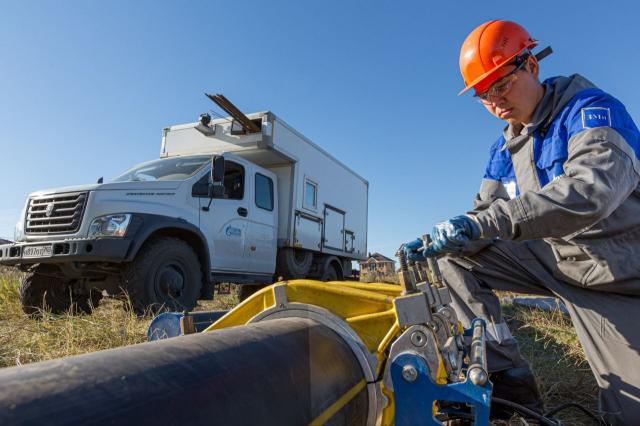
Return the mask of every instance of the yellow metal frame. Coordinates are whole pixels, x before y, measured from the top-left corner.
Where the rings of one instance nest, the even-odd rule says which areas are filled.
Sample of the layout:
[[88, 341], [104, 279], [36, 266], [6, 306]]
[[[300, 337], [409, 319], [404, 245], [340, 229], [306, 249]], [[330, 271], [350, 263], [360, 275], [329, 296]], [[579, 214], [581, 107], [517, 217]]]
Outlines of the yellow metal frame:
[[[345, 321], [358, 335], [366, 347], [378, 359], [378, 370], [375, 375], [380, 378], [379, 384], [383, 393], [389, 401], [383, 412], [382, 425], [393, 425], [394, 413], [393, 392], [385, 388], [381, 377], [390, 345], [403, 331], [398, 323], [398, 319], [393, 300], [401, 294], [401, 288], [397, 285], [381, 283], [363, 283], [339, 281], [325, 282], [310, 280], [290, 280], [276, 283], [257, 292], [230, 311], [209, 327], [204, 332], [247, 324], [252, 318], [262, 312], [275, 306], [276, 300], [274, 286], [284, 286], [288, 303], [302, 303], [324, 308]], [[361, 386], [356, 392], [353, 388], [339, 399], [316, 419], [311, 423], [315, 425], [323, 424], [331, 417], [334, 406], [344, 406], [365, 387]], [[446, 372], [441, 358], [437, 374], [437, 383], [446, 383]]]

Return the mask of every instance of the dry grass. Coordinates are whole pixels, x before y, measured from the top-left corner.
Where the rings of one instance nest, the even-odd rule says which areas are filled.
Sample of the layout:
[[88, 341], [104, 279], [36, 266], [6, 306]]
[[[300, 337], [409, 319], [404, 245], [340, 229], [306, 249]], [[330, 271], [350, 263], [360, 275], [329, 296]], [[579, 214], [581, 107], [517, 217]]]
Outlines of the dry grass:
[[[518, 306], [505, 303], [503, 307], [503, 313], [520, 345], [521, 352], [530, 363], [538, 381], [546, 409], [554, 408], [566, 403], [572, 402], [580, 404], [596, 412], [597, 407], [597, 383], [587, 363], [582, 349], [569, 318], [558, 311], [549, 313], [533, 308]], [[576, 409], [569, 409], [558, 414], [557, 418], [563, 421], [563, 425], [575, 425], [596, 424], [593, 420]]]
[[[0, 267], [0, 367], [12, 366], [133, 344], [146, 341], [146, 330], [151, 319], [150, 315], [139, 317], [123, 308], [123, 301], [108, 298], [104, 299], [92, 315], [53, 315], [46, 313], [40, 322], [27, 317], [22, 312], [18, 298], [18, 286], [19, 276], [14, 270]], [[560, 313], [548, 313], [534, 309], [504, 304], [504, 314], [521, 346], [522, 353], [531, 363], [538, 380], [547, 408], [555, 407], [566, 402], [577, 402], [595, 409], [597, 388], [569, 319]], [[229, 295], [216, 295], [216, 300], [201, 302], [197, 310], [229, 309], [238, 303], [233, 289]], [[566, 425], [593, 424], [591, 419], [572, 409], [558, 416]]]
[[371, 272], [367, 271], [365, 272], [361, 272], [360, 278], [360, 282], [369, 283], [373, 283], [375, 282], [380, 283], [399, 284], [398, 274], [392, 273], [388, 273], [380, 271]]
[[[103, 298], [98, 308], [90, 315], [53, 315], [44, 311], [42, 320], [34, 320], [23, 314], [18, 297], [19, 274], [14, 269], [0, 268], [0, 367], [12, 366], [91, 352], [138, 343], [146, 341], [146, 330], [153, 316], [149, 315], [137, 317], [130, 309], [123, 309], [124, 301], [111, 298]], [[225, 295], [214, 301], [201, 302], [198, 309], [202, 310], [215, 309], [227, 309], [237, 303], [234, 295]]]

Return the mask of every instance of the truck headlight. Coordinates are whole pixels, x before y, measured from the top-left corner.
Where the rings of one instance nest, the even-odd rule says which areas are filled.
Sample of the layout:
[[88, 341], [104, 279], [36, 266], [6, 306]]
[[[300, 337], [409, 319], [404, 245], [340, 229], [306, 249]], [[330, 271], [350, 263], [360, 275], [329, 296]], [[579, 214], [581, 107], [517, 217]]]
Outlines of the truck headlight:
[[90, 225], [88, 235], [89, 238], [96, 237], [123, 237], [131, 220], [131, 214], [115, 214], [111, 215], [107, 215], [95, 218]]
[[14, 230], [14, 241], [16, 242], [25, 240], [25, 217], [29, 202], [28, 198], [20, 214], [19, 220], [16, 224]]

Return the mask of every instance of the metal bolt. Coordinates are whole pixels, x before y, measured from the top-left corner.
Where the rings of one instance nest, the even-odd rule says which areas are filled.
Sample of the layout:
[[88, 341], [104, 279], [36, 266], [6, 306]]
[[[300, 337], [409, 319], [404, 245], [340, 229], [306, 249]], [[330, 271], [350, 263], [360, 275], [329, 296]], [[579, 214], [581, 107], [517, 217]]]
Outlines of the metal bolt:
[[458, 368], [457, 361], [457, 357], [455, 353], [449, 352], [447, 354], [452, 369], [456, 370]]
[[[468, 373], [468, 376], [472, 383], [476, 385], [481, 385], [479, 386], [485, 385], [488, 379], [488, 375], [484, 369], [479, 367], [474, 367], [476, 368], [472, 368]], [[403, 374], [404, 376], [404, 371]]]
[[424, 333], [420, 331], [416, 331], [411, 334], [410, 339], [413, 345], [417, 347], [421, 347], [425, 345], [427, 340], [427, 339]]
[[408, 271], [408, 267], [407, 262], [406, 255], [404, 252], [403, 247], [402, 247], [397, 251], [396, 255], [399, 259], [400, 266], [400, 270], [404, 272]]
[[406, 382], [414, 382], [417, 378], [418, 374], [417, 371], [414, 366], [411, 365], [407, 365], [403, 367], [402, 374], [402, 376]]

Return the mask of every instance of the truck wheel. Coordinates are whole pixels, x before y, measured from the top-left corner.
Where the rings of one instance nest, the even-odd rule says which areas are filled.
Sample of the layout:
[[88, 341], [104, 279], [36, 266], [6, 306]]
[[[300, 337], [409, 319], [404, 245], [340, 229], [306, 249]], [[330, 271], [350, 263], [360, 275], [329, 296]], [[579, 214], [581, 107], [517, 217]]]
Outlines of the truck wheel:
[[181, 239], [173, 237], [160, 237], [146, 242], [134, 260], [124, 268], [123, 275], [124, 286], [130, 297], [134, 311], [139, 314], [143, 314], [149, 309], [155, 313], [165, 310], [175, 311], [192, 310], [196, 305], [202, 284], [202, 278], [201, 265], [195, 252], [191, 246]]
[[71, 288], [70, 283], [59, 277], [40, 274], [36, 272], [32, 272], [27, 274], [20, 283], [19, 292], [20, 299], [23, 311], [28, 315], [37, 318], [41, 318], [43, 310], [47, 310], [54, 314], [61, 314], [69, 312], [73, 314], [78, 313], [91, 313], [92, 309], [98, 307], [102, 294], [98, 291], [93, 291], [88, 294], [83, 294], [73, 295]]
[[338, 279], [338, 273], [334, 265], [333, 264], [329, 264], [325, 269], [321, 277], [321, 281], [337, 281]]
[[306, 277], [310, 269], [313, 259], [313, 253], [304, 250], [289, 248], [279, 250], [277, 258], [277, 275], [281, 276], [285, 279], [293, 279]]
[[44, 275], [33, 272], [25, 275], [20, 284], [19, 293], [22, 308], [25, 313], [33, 317], [40, 317], [43, 310], [48, 310], [55, 314], [60, 314], [69, 310], [71, 303], [69, 288], [61, 278]]

